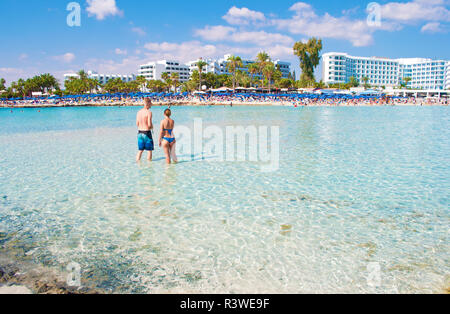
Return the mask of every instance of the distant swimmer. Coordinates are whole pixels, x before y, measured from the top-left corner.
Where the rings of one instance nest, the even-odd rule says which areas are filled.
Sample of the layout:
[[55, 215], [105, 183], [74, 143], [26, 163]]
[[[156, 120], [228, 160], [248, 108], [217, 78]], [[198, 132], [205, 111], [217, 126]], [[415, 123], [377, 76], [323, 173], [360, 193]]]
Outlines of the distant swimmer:
[[141, 160], [143, 152], [148, 150], [148, 156], [147, 160], [152, 162], [152, 153], [154, 149], [154, 144], [152, 134], [153, 127], [152, 118], [152, 112], [150, 111], [152, 104], [150, 98], [144, 98], [144, 108], [137, 113], [136, 124], [138, 128], [138, 147], [139, 151], [137, 155], [136, 160], [138, 162]]
[[176, 163], [177, 162], [176, 151], [176, 140], [173, 132], [175, 124], [174, 120], [171, 119], [171, 115], [172, 113], [170, 109], [166, 109], [164, 113], [165, 119], [161, 121], [160, 130], [159, 142], [159, 146], [163, 148], [166, 158], [167, 164], [171, 164], [172, 160]]

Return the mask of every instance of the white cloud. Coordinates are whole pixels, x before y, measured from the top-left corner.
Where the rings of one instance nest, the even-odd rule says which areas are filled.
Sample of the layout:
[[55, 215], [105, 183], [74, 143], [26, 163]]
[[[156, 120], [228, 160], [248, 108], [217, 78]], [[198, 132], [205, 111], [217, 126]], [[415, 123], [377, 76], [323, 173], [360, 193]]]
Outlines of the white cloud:
[[76, 57], [75, 54], [71, 53], [67, 53], [65, 54], [53, 57], [56, 60], [61, 62], [70, 63], [75, 60]]
[[431, 22], [426, 24], [421, 28], [421, 32], [424, 33], [442, 33], [446, 32], [446, 31], [442, 25], [438, 22]]
[[326, 13], [322, 16], [317, 15], [311, 5], [302, 2], [298, 2], [289, 9], [296, 13], [291, 19], [275, 19], [271, 23], [280, 29], [285, 29], [294, 34], [299, 34], [324, 38], [328, 38], [341, 39], [350, 41], [353, 45], [358, 47], [363, 46], [367, 46], [373, 43], [373, 38], [372, 34], [375, 29], [371, 28], [367, 25], [366, 20], [353, 20], [346, 16], [338, 17], [331, 16], [330, 14]]
[[230, 8], [226, 15], [222, 17], [230, 24], [233, 25], [248, 25], [251, 23], [260, 22], [264, 22], [265, 20], [265, 16], [262, 12], [254, 11], [244, 7], [242, 8], [238, 8], [234, 6]]
[[194, 33], [195, 36], [199, 36], [205, 40], [216, 41], [220, 41], [224, 40], [230, 36], [230, 35], [236, 31], [236, 29], [232, 27], [222, 26], [218, 25], [220, 26], [206, 26], [205, 28], [201, 29], [197, 29]]
[[15, 75], [18, 74], [24, 74], [24, 70], [17, 68], [9, 68], [3, 67], [5, 68], [0, 68], [0, 72], [4, 74], [11, 74], [9, 75], [13, 74]]
[[21, 53], [23, 54], [20, 54], [18, 59], [20, 60], [18, 61], [26, 61], [24, 60], [28, 59], [28, 55], [26, 53]]
[[145, 36], [146, 34], [145, 30], [141, 29], [143, 28], [138, 27], [134, 27], [130, 30], [133, 30], [131, 31], [141, 36]]
[[100, 73], [111, 74], [120, 74], [124, 75], [135, 74], [137, 73], [140, 65], [148, 62], [148, 60], [134, 56], [129, 56], [131, 57], [126, 57], [119, 61], [99, 59], [93, 58], [88, 60], [84, 65], [84, 69], [95, 70]]
[[24, 70], [20, 68], [2, 67], [4, 68], [0, 68], [0, 78], [4, 78], [6, 81], [6, 86], [10, 86], [11, 82], [16, 81], [20, 78], [27, 78], [23, 76], [25, 76], [27, 72]]
[[152, 57], [156, 59], [175, 59], [181, 62], [185, 62], [198, 59], [200, 57], [214, 57], [217, 53], [217, 47], [213, 45], [207, 44], [203, 44], [197, 41], [188, 41], [190, 42], [174, 43], [165, 42], [159, 43], [148, 43], [143, 46], [152, 53], [148, 56]]
[[110, 16], [122, 15], [122, 11], [119, 10], [116, 4], [116, 0], [87, 0], [88, 5], [87, 10], [89, 14], [89, 16], [95, 16], [98, 20], [102, 20], [106, 18], [107, 16], [112, 15]]
[[275, 33], [268, 33], [264, 31], [239, 31], [233, 27], [221, 26], [207, 26], [203, 29], [199, 29], [194, 32], [194, 35], [200, 37], [205, 40], [214, 41], [216, 42], [221, 41], [227, 41], [239, 43], [243, 43], [264, 44], [268, 45], [276, 43], [287, 44], [293, 44], [294, 40], [290, 37], [286, 35]]
[[127, 50], [125, 49], [123, 50], [119, 48], [116, 48], [115, 51], [116, 54], [119, 55], [127, 55]]
[[421, 21], [450, 21], [450, 11], [445, 6], [446, 4], [444, 0], [417, 0], [405, 3], [391, 2], [381, 6], [381, 18], [405, 23]]
[[294, 44], [294, 40], [288, 36], [276, 33], [268, 33], [264, 31], [253, 31], [248, 32], [237, 32], [232, 35], [230, 39], [234, 42], [243, 43], [249, 43], [269, 45], [276, 43], [287, 44]]

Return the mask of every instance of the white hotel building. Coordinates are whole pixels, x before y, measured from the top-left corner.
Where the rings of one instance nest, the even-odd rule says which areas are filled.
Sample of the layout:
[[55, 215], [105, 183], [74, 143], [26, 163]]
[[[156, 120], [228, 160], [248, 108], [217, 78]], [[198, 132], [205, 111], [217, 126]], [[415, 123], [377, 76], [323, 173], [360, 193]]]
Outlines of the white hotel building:
[[415, 58], [392, 59], [375, 57], [357, 57], [342, 53], [331, 53], [323, 54], [323, 80], [326, 84], [335, 83], [347, 83], [353, 75], [362, 85], [363, 77], [367, 77], [370, 85], [379, 87], [383, 86], [388, 87], [397, 87], [403, 82], [406, 77], [412, 78], [407, 87], [414, 89], [419, 89], [442, 90], [450, 88], [450, 61]]
[[[189, 62], [186, 64], [182, 64], [177, 61], [168, 61], [166, 60], [151, 62], [140, 66], [139, 75], [143, 76], [148, 80], [161, 80], [162, 73], [166, 72], [170, 74], [174, 72], [179, 73], [180, 78], [180, 82], [185, 82], [189, 80], [195, 70], [198, 70], [197, 63], [200, 59], [198, 60]], [[227, 69], [228, 59], [231, 55], [226, 55], [222, 58], [217, 60], [215, 59], [201, 59], [207, 63], [203, 70], [203, 73], [226, 74], [230, 74]], [[280, 69], [283, 78], [288, 78], [290, 71], [290, 63], [278, 60], [273, 63]], [[242, 60], [244, 67], [240, 69], [244, 72], [248, 72], [247, 66], [256, 62], [252, 60]]]
[[148, 80], [161, 80], [162, 73], [168, 73], [169, 75], [173, 73], [178, 73], [179, 75], [180, 82], [187, 82], [190, 78], [190, 71], [188, 66], [176, 61], [161, 60], [163, 61], [150, 62], [146, 64], [140, 66], [139, 73], [140, 76], [144, 76]]
[[[230, 75], [227, 69], [228, 59], [232, 56], [229, 54], [218, 60], [214, 59], [203, 59], [207, 64], [204, 69], [204, 73], [212, 73], [220, 75], [225, 74]], [[282, 74], [282, 78], [288, 78], [290, 73], [290, 69], [291, 63], [277, 60], [274, 62], [275, 66], [279, 68]], [[243, 59], [242, 62], [244, 67], [239, 69], [244, 72], [249, 73], [247, 66], [254, 63], [257, 62], [253, 60]], [[191, 76], [195, 70], [198, 70], [197, 63], [200, 59], [199, 60], [188, 62]], [[260, 76], [259, 74], [255, 76]]]
[[[136, 77], [135, 75], [125, 75], [115, 74], [111, 75], [107, 74], [98, 74], [97, 72], [93, 71], [88, 71], [87, 74], [89, 79], [95, 79], [99, 81], [102, 85], [106, 84], [109, 80], [119, 78], [124, 82], [128, 82], [133, 81], [137, 78]], [[74, 78], [79, 78], [79, 77], [78, 73], [66, 73], [68, 74], [64, 74], [64, 81], [68, 80], [73, 77]]]

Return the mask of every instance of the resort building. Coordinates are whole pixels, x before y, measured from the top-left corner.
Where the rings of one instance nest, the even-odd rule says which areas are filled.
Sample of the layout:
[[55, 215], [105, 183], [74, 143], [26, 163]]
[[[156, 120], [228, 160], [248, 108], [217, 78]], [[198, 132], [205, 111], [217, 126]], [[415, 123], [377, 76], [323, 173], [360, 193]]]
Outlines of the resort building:
[[446, 66], [446, 70], [445, 74], [446, 78], [446, 88], [444, 89], [449, 90], [450, 90], [450, 61], [448, 62], [447, 62]]
[[337, 83], [348, 83], [351, 77], [355, 77], [362, 85], [364, 82], [363, 77], [368, 77], [367, 83], [373, 86], [382, 87], [396, 87], [406, 82], [405, 78], [410, 78], [410, 81], [406, 83], [408, 88], [419, 89], [442, 90], [450, 88], [450, 62], [445, 60], [437, 60], [418, 58], [412, 58], [392, 59], [376, 57], [359, 57], [351, 56], [345, 53], [332, 53], [323, 54], [323, 79], [326, 84]]
[[179, 75], [180, 82], [185, 82], [189, 80], [190, 76], [190, 71], [188, 66], [180, 63], [181, 62], [176, 61], [160, 60], [162, 61], [150, 62], [140, 66], [139, 73], [140, 76], [144, 76], [148, 80], [162, 80], [162, 73], [167, 73], [170, 75], [173, 73], [178, 73]]
[[[207, 64], [203, 69], [203, 73], [225, 74], [230, 75], [227, 69], [228, 60], [231, 55], [226, 55], [220, 59], [200, 59], [183, 64], [177, 61], [171, 61], [165, 60], [150, 62], [140, 66], [139, 73], [140, 76], [144, 76], [148, 80], [161, 80], [163, 72], [170, 74], [175, 72], [179, 74], [180, 80], [183, 83], [189, 80], [195, 70], [198, 70], [197, 63], [198, 61], [203, 60]], [[281, 71], [283, 78], [288, 78], [291, 72], [290, 69], [291, 63], [277, 60], [273, 62], [277, 68]], [[242, 60], [243, 66], [240, 70], [247, 73], [249, 72], [247, 66], [257, 61], [244, 59]], [[260, 75], [255, 75], [256, 77], [260, 77]]]
[[[124, 75], [116, 74], [118, 75], [112, 74], [114, 75], [102, 74], [98, 74], [97, 72], [93, 71], [88, 71], [87, 74], [89, 79], [95, 79], [99, 81], [102, 85], [106, 84], [109, 80], [119, 78], [124, 82], [128, 82], [133, 81], [137, 78], [136, 77], [135, 75]], [[76, 73], [67, 73], [69, 74], [64, 74], [64, 79], [65, 81], [70, 79], [71, 78], [79, 78], [79, 75]]]
[[[230, 75], [227, 69], [228, 59], [233, 55], [227, 54], [223, 58], [219, 59], [201, 59], [207, 63], [203, 70], [204, 73], [213, 73], [218, 75], [225, 74]], [[290, 73], [291, 73], [290, 69], [291, 63], [277, 60], [273, 62], [277, 68], [281, 71], [283, 78], [288, 78]], [[247, 67], [251, 64], [255, 63], [257, 61], [246, 59], [242, 59], [243, 68], [238, 69], [244, 72], [249, 73]], [[189, 67], [190, 75], [196, 70], [198, 70], [197, 63], [200, 59], [194, 61], [188, 62], [187, 65]], [[260, 77], [260, 75], [256, 75], [254, 76]]]

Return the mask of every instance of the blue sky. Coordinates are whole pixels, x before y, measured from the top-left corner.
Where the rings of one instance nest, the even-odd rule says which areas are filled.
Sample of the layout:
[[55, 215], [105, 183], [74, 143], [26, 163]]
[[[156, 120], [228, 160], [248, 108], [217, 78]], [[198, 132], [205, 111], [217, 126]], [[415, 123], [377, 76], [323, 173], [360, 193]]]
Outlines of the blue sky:
[[[155, 1], [129, 0], [79, 0], [81, 11], [81, 27], [69, 27], [66, 22], [69, 12], [65, 9], [71, 1], [61, 0], [0, 0], [0, 26], [2, 30], [2, 43], [0, 51], [0, 77], [7, 79], [7, 84], [21, 77], [26, 78], [39, 73], [49, 72], [61, 80], [64, 73], [85, 69], [110, 74], [136, 74], [139, 64], [164, 58], [176, 59], [183, 62], [203, 57], [220, 57], [228, 52], [253, 59], [258, 51], [265, 50], [275, 59], [291, 61], [298, 76], [300, 72], [297, 59], [292, 52], [293, 43], [315, 36], [323, 39], [324, 47], [323, 52], [338, 51], [360, 56], [407, 57], [425, 57], [450, 60], [450, 0], [379, 1], [374, 11], [366, 11], [370, 1], [265, 1], [219, 1], [187, 0]], [[380, 24], [368, 23], [367, 18], [371, 14], [380, 17]]]

